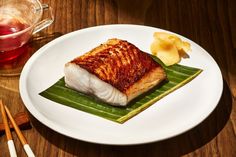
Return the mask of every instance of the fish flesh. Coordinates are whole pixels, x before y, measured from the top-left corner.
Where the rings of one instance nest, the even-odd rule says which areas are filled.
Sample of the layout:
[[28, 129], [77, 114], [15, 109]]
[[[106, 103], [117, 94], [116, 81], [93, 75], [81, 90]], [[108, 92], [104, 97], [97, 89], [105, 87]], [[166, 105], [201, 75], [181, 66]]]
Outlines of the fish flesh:
[[150, 55], [140, 50], [134, 45], [124, 40], [113, 38], [95, 48], [81, 56], [80, 56], [65, 64], [64, 72], [65, 74], [65, 82], [68, 87], [81, 92], [95, 96], [103, 101], [112, 105], [119, 106], [125, 106], [133, 99], [143, 93], [146, 92], [158, 84], [166, 78], [165, 70], [155, 61], [150, 57]]

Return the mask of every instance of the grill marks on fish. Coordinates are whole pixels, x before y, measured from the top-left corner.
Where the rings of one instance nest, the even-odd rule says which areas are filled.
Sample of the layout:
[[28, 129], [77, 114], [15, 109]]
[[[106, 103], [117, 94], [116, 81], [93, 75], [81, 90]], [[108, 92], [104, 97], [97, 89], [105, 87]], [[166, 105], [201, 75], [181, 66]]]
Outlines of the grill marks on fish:
[[130, 43], [126, 41], [117, 39], [109, 39], [108, 41], [95, 48], [81, 56], [76, 58], [70, 62], [65, 64], [64, 73], [65, 71], [65, 82], [68, 87], [84, 93], [93, 95], [105, 102], [112, 105], [123, 106], [127, 105], [131, 100], [152, 88], [158, 84], [167, 77], [166, 76], [164, 69], [147, 54], [138, 49], [137, 47]]
[[109, 83], [120, 91], [126, 94], [126, 90], [136, 82], [141, 79], [144, 75], [150, 72], [154, 69], [161, 66], [158, 64], [145, 53], [144, 53], [132, 44], [122, 40], [118, 40], [118, 42], [114, 44], [104, 44], [100, 45], [100, 50], [101, 48], [104, 50], [100, 51], [96, 48], [82, 56], [78, 57], [71, 61], [71, 63], [74, 63], [85, 69], [107, 83]]

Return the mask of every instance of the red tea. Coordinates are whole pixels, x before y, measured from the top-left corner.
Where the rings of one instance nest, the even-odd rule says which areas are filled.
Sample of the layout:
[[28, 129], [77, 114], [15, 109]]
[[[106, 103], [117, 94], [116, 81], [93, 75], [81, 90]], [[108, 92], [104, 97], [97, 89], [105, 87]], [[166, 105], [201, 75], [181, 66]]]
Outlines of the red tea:
[[0, 18], [0, 63], [3, 62], [13, 59], [17, 57], [21, 54], [22, 54], [22, 49], [20, 49], [21, 46], [27, 42], [30, 36], [30, 31], [23, 32], [21, 33], [20, 31], [24, 30], [29, 27], [29, 25], [22, 21], [15, 18]]
[[16, 19], [9, 19], [3, 18], [2, 20], [1, 18], [0, 25], [0, 36], [5, 35], [12, 34], [23, 30], [29, 26], [27, 25], [24, 23], [23, 23]]

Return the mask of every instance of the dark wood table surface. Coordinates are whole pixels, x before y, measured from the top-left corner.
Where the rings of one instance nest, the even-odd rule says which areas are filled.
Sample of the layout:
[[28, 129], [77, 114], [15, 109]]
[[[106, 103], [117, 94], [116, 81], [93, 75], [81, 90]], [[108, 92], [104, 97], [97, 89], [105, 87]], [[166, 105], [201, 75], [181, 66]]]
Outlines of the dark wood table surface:
[[[0, 97], [9, 108], [13, 114], [23, 111], [26, 111], [30, 117], [32, 128], [22, 131], [33, 151], [39, 157], [70, 157], [74, 156], [85, 157], [91, 157], [95, 156], [106, 157], [129, 156], [141, 157], [145, 156], [152, 157], [156, 156], [165, 157], [185, 156], [192, 157], [196, 156], [219, 157], [232, 157], [236, 156], [236, 0], [128, 0], [43, 0], [42, 2], [50, 5], [54, 10], [55, 21], [51, 26], [38, 34], [38, 36], [50, 38], [45, 40], [34, 40], [37, 36], [33, 38], [30, 44], [35, 50], [51, 40], [67, 33], [84, 28], [98, 25], [124, 23], [133, 24], [138, 24], [157, 27], [175, 32], [184, 36], [196, 42], [210, 53], [219, 65], [223, 76], [224, 82], [223, 94], [215, 110], [199, 125], [187, 132], [173, 138], [158, 142], [149, 144], [132, 146], [111, 146], [88, 143], [69, 138], [65, 136], [55, 132], [42, 124], [27, 112], [19, 94], [19, 77], [0, 77]], [[5, 135], [0, 134], [0, 156], [5, 157], [9, 156]], [[24, 157], [26, 155], [14, 131], [13, 134], [18, 155]]]

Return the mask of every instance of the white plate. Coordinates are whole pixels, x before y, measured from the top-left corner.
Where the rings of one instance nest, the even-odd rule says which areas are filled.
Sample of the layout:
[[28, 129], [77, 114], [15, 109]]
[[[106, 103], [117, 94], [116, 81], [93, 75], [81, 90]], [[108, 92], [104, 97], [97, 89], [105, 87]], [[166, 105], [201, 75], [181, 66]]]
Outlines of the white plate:
[[36, 52], [25, 65], [20, 78], [20, 94], [25, 105], [31, 114], [41, 122], [52, 129], [62, 134], [76, 139], [95, 143], [115, 145], [127, 145], [148, 143], [165, 139], [178, 135], [194, 127], [204, 120], [215, 108], [221, 96], [223, 87], [222, 75], [218, 66], [212, 57], [202, 48], [192, 41], [182, 36], [178, 36], [191, 43], [192, 49], [189, 59], [182, 59], [181, 64], [195, 67], [203, 69], [202, 73], [189, 83], [160, 100], [150, 107], [136, 116], [132, 118], [123, 124], [119, 124], [63, 105], [51, 101], [43, 97], [38, 94], [53, 84], [63, 76], [63, 72], [64, 64], [77, 56], [81, 55], [109, 39], [114, 37], [126, 40], [132, 43], [145, 52], [149, 52], [149, 48], [153, 38], [153, 33], [157, 31], [167, 31], [160, 29], [151, 27], [134, 25], [105, 25], [84, 29], [67, 34], [49, 43]]

